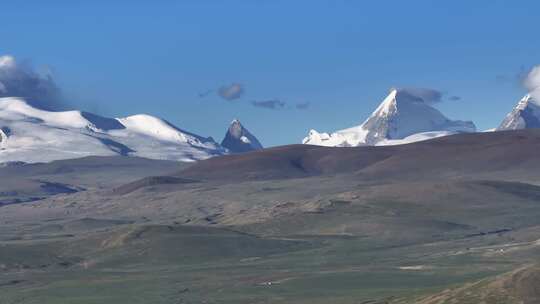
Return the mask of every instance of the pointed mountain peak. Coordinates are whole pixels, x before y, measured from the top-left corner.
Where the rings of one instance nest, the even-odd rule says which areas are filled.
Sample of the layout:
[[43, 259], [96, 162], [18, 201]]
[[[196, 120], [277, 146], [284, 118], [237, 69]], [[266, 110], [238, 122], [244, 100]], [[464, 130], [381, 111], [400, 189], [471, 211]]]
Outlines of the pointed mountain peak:
[[376, 116], [386, 116], [391, 114], [392, 113], [397, 111], [397, 109], [398, 89], [392, 89], [385, 99], [382, 101], [372, 114], [371, 117]]
[[459, 132], [475, 132], [476, 129], [473, 123], [469, 121], [454, 121], [449, 119], [438, 110], [431, 105], [429, 100], [425, 100], [423, 94], [414, 89], [392, 89], [390, 93], [383, 101], [375, 111], [361, 126], [365, 132], [365, 143], [372, 145], [388, 140], [399, 140], [418, 133], [438, 131]]
[[247, 130], [241, 123], [238, 119], [234, 119], [231, 123], [221, 145], [229, 150], [234, 153], [240, 153], [258, 150], [263, 148], [258, 139]]
[[240, 134], [244, 128], [244, 127], [239, 120], [235, 118], [231, 121], [228, 131], [237, 134]]
[[531, 128], [540, 128], [540, 106], [537, 100], [535, 100], [529, 93], [521, 99], [510, 113], [508, 113], [504, 120], [501, 123], [497, 130], [511, 130]]
[[386, 98], [383, 100], [372, 114], [371, 117], [386, 117], [396, 115], [401, 108], [405, 107], [409, 107], [413, 104], [417, 104], [418, 108], [424, 108], [428, 107], [431, 108], [421, 97], [417, 96], [410, 92], [410, 90], [404, 89], [392, 88]]
[[469, 121], [450, 120], [430, 104], [437, 98], [426, 95], [423, 89], [397, 89], [393, 88], [390, 92], [368, 118], [361, 125], [331, 133], [319, 133], [312, 130], [302, 143], [329, 146], [349, 146], [386, 144], [390, 142], [403, 139], [416, 134], [430, 132], [430, 136], [435, 133], [442, 136], [460, 132], [476, 132], [476, 126]]

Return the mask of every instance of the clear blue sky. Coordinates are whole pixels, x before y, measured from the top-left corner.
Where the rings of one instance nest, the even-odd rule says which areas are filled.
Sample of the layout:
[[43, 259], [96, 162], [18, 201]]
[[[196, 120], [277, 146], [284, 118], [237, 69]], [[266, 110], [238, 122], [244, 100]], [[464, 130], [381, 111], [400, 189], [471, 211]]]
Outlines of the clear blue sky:
[[[437, 106], [450, 118], [473, 120], [480, 129], [495, 127], [526, 91], [518, 85], [517, 76], [521, 70], [540, 63], [540, 44], [538, 22], [540, 1], [315, 1], [247, 1], [167, 1], [163, 0], [149, 1], [36, 1], [5, 1], [0, 8], [0, 54], [11, 54], [19, 60], [31, 60], [36, 67], [47, 65], [52, 68], [57, 82], [74, 107], [112, 116], [147, 113], [162, 117], [184, 129], [221, 140], [230, 121], [237, 116], [266, 146], [300, 142], [311, 127], [321, 131], [331, 131], [361, 123], [384, 97], [391, 86], [411, 86], [433, 88], [462, 98], [458, 101], [443, 102]], [[197, 94], [232, 83], [241, 83], [246, 91], [239, 100], [227, 101], [213, 93], [201, 99]], [[293, 107], [277, 110], [254, 107], [250, 102], [278, 99]], [[309, 109], [297, 110], [294, 104], [310, 102]]]

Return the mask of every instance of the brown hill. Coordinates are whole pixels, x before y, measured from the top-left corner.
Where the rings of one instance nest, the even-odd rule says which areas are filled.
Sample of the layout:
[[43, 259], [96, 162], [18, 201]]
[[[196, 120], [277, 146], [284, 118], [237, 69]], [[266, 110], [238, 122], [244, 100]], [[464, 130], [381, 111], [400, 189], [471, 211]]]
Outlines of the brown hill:
[[358, 179], [407, 179], [477, 177], [489, 177], [496, 174], [506, 179], [517, 179], [538, 180], [540, 170], [540, 129], [525, 130], [454, 135], [422, 142], [396, 146], [338, 148], [303, 145], [291, 145], [272, 148], [243, 154], [218, 157], [198, 162], [197, 164], [175, 174], [175, 176], [205, 180], [237, 181], [242, 180], [261, 180], [305, 177], [330, 174], [355, 173]]

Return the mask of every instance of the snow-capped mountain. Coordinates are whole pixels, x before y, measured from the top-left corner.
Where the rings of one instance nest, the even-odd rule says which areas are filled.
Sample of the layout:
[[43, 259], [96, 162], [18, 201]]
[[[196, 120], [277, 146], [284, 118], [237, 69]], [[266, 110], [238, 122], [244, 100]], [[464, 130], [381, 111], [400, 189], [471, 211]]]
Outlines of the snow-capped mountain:
[[210, 138], [206, 138], [184, 131], [161, 119], [148, 115], [141, 114], [122, 118], [107, 118], [86, 112], [76, 111], [52, 112], [42, 110], [32, 107], [21, 98], [0, 98], [0, 163], [13, 161], [36, 162], [45, 162], [61, 159], [75, 158], [93, 155], [105, 156], [114, 155], [136, 156], [157, 159], [163, 159], [183, 161], [191, 161], [208, 158], [217, 155], [225, 154], [226, 150]]
[[497, 129], [498, 130], [510, 130], [530, 128], [540, 128], [540, 106], [534, 98], [529, 94], [525, 95], [505, 118]]
[[366, 121], [358, 126], [338, 131], [331, 134], [318, 132], [314, 130], [310, 131], [308, 137], [304, 138], [303, 143], [308, 144], [327, 146], [346, 146], [403, 144], [462, 132], [476, 132], [476, 127], [471, 121], [456, 121], [448, 119], [438, 110], [427, 103], [421, 98], [414, 95], [405, 90], [394, 89], [389, 94]]
[[226, 148], [233, 153], [241, 153], [256, 150], [262, 149], [263, 147], [256, 137], [249, 132], [240, 122], [238, 119], [234, 119], [231, 123], [221, 145]]

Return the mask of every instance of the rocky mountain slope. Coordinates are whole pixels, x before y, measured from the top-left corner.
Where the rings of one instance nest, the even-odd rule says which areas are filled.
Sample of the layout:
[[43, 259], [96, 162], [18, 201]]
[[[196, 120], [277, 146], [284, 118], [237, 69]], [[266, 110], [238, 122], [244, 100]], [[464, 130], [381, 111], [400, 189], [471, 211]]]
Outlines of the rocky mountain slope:
[[256, 137], [245, 128], [238, 119], [234, 119], [231, 123], [223, 140], [221, 143], [222, 146], [226, 148], [233, 153], [240, 153], [257, 150], [263, 149], [263, 147]]
[[534, 98], [528, 93], [527, 95], [523, 97], [509, 114], [505, 118], [501, 123], [497, 129], [498, 130], [511, 130], [531, 128], [540, 128], [540, 106]]

